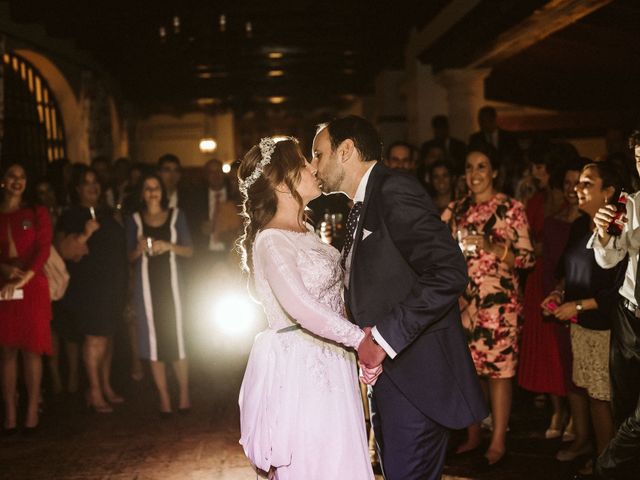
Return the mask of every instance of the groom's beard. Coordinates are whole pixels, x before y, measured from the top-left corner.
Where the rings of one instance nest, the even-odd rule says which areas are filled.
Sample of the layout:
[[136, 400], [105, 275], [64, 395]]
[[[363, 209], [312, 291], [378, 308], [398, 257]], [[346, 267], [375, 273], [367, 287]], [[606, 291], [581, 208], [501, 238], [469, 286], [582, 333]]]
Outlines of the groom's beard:
[[321, 185], [321, 191], [325, 194], [337, 193], [341, 191], [341, 186], [345, 178], [345, 174], [344, 170], [337, 172], [333, 172], [336, 174], [329, 176], [326, 180], [320, 177]]

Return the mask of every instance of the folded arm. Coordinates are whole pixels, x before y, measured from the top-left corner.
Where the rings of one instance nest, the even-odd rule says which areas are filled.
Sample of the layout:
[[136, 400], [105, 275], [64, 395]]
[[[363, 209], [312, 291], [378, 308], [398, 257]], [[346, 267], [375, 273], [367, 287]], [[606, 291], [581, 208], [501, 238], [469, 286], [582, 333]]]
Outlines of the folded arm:
[[277, 231], [266, 231], [257, 239], [254, 262], [260, 264], [273, 293], [285, 312], [305, 329], [319, 336], [342, 344], [356, 349], [365, 335], [361, 329], [314, 298], [305, 286], [296, 263], [297, 251], [291, 240], [282, 233]]

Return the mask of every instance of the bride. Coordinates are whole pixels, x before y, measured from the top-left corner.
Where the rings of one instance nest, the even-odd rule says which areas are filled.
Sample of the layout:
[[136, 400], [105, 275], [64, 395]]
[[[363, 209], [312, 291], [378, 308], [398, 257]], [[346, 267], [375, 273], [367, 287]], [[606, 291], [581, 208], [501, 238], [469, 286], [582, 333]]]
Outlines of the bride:
[[[248, 458], [258, 470], [277, 480], [330, 479], [370, 480], [374, 478], [369, 459], [366, 433], [354, 353], [365, 333], [345, 318], [342, 296], [343, 280], [339, 251], [321, 242], [304, 221], [304, 209], [307, 203], [321, 194], [314, 170], [304, 157], [296, 140], [291, 138], [277, 142], [270, 138], [265, 138], [248, 151], [241, 163], [238, 174], [244, 201], [245, 232], [240, 241], [244, 269], [249, 273], [251, 287], [264, 309], [269, 327], [255, 338], [240, 392], [241, 443]], [[381, 368], [364, 372], [364, 381], [372, 384], [381, 372]]]

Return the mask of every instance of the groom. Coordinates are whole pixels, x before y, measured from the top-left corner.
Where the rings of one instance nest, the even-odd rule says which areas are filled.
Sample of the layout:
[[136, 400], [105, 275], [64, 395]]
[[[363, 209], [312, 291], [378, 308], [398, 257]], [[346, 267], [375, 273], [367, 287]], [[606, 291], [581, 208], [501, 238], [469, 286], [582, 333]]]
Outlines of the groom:
[[440, 479], [450, 430], [463, 428], [486, 417], [487, 411], [460, 322], [458, 299], [468, 283], [466, 263], [459, 248], [417, 179], [388, 169], [381, 162], [382, 145], [376, 130], [368, 121], [356, 116], [347, 116], [319, 126], [313, 144], [313, 163], [324, 193], [345, 192], [355, 203], [349, 216], [342, 262], [345, 269], [345, 299], [350, 318], [368, 333], [358, 349], [359, 360], [371, 368], [383, 363], [384, 371], [375, 384], [371, 401], [372, 421], [386, 480]]

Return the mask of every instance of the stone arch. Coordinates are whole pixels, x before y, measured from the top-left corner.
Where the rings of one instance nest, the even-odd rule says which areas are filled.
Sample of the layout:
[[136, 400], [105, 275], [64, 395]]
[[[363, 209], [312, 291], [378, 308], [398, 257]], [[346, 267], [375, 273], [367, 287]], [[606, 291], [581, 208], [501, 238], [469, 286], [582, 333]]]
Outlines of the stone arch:
[[88, 140], [82, 108], [78, 97], [62, 72], [51, 60], [40, 53], [27, 49], [15, 49], [15, 53], [32, 63], [46, 80], [56, 99], [61, 116], [64, 124], [67, 147], [67, 155], [72, 162], [89, 163], [89, 149]]

